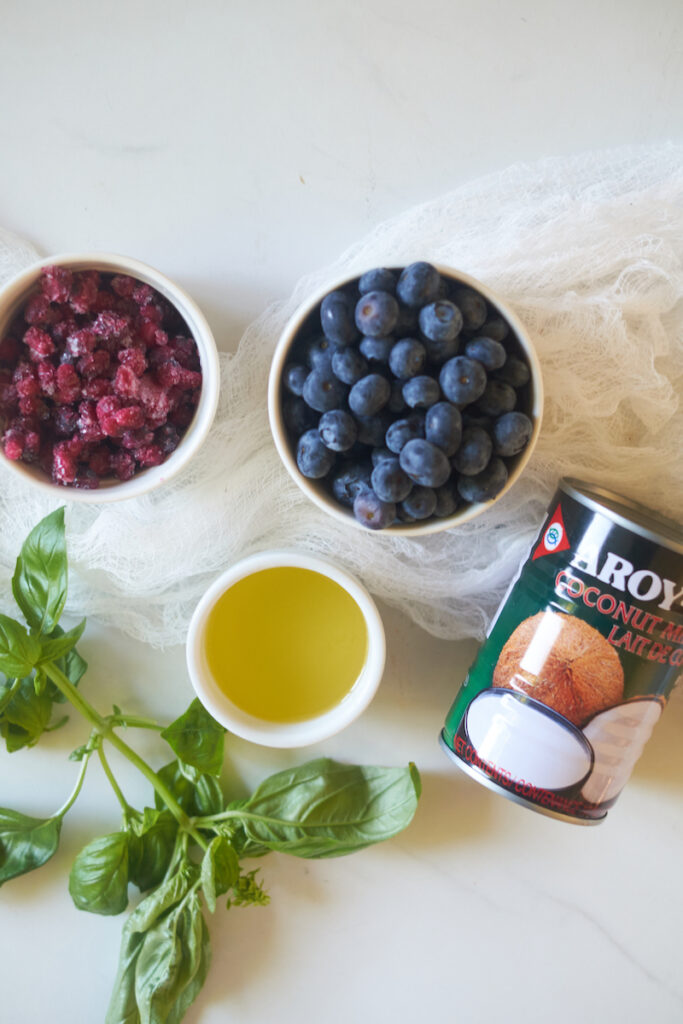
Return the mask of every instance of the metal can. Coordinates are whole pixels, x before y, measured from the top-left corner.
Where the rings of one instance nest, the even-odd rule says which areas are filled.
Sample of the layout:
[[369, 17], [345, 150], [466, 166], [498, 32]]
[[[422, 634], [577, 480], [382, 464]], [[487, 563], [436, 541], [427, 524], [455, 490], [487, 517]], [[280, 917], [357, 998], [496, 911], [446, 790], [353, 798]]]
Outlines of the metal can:
[[548, 510], [546, 520], [494, 618], [485, 641], [448, 714], [440, 742], [457, 765], [481, 783], [534, 810], [581, 825], [601, 822], [625, 785], [683, 667], [683, 530], [643, 507], [592, 484], [564, 479]]

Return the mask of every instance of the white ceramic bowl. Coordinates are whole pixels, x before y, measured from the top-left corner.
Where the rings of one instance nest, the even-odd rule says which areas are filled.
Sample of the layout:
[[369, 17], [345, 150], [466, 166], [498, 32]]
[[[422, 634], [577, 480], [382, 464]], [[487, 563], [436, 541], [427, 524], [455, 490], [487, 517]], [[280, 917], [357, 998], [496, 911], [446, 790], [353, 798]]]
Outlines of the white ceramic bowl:
[[22, 271], [0, 289], [0, 339], [15, 315], [38, 285], [42, 267], [56, 265], [67, 267], [72, 270], [96, 270], [107, 273], [128, 275], [153, 287], [179, 311], [197, 345], [202, 373], [202, 388], [193, 419], [177, 447], [162, 464], [138, 472], [129, 481], [103, 480], [98, 488], [91, 490], [54, 484], [39, 466], [7, 459], [0, 448], [0, 466], [5, 470], [16, 473], [33, 486], [69, 501], [88, 503], [104, 503], [138, 496], [160, 486], [184, 468], [206, 438], [215, 414], [219, 397], [220, 374], [216, 345], [209, 325], [197, 305], [185, 291], [154, 268], [128, 257], [104, 253], [75, 253], [48, 257]]
[[[506, 304], [485, 285], [466, 274], [438, 264], [433, 264], [444, 278], [477, 291], [507, 321], [516, 338], [518, 354], [527, 361], [531, 374], [527, 403], [519, 408], [532, 419], [533, 431], [527, 447], [517, 457], [506, 459], [509, 475], [504, 487], [495, 498], [488, 502], [467, 504], [449, 517], [401, 525], [394, 525], [378, 532], [411, 536], [421, 536], [452, 528], [468, 521], [486, 510], [509, 490], [519, 478], [531, 456], [540, 432], [543, 404], [543, 387], [540, 363], [532, 342], [520, 320]], [[336, 501], [326, 488], [324, 482], [308, 479], [302, 475], [297, 466], [296, 455], [283, 420], [282, 407], [282, 376], [292, 348], [298, 340], [302, 330], [311, 328], [310, 318], [328, 292], [358, 282], [360, 275], [353, 275], [331, 282], [308, 299], [293, 315], [284, 329], [275, 350], [269, 375], [268, 408], [272, 435], [281, 460], [294, 481], [313, 503], [340, 522], [366, 530], [354, 517], [352, 511]]]
[[[385, 636], [381, 618], [374, 602], [363, 586], [344, 570], [322, 559], [302, 552], [280, 551], [264, 551], [241, 560], [220, 576], [206, 592], [197, 606], [189, 626], [186, 648], [187, 668], [197, 696], [214, 718], [236, 735], [264, 746], [284, 748], [299, 747], [318, 742], [342, 730], [359, 716], [372, 700], [382, 677], [385, 660]], [[342, 702], [318, 717], [290, 723], [276, 723], [257, 718], [236, 706], [219, 688], [208, 665], [204, 642], [205, 630], [210, 613], [219, 598], [234, 584], [252, 574], [275, 567], [294, 567], [313, 571], [333, 580], [349, 594], [362, 613], [367, 630], [368, 646], [366, 659], [358, 679]]]

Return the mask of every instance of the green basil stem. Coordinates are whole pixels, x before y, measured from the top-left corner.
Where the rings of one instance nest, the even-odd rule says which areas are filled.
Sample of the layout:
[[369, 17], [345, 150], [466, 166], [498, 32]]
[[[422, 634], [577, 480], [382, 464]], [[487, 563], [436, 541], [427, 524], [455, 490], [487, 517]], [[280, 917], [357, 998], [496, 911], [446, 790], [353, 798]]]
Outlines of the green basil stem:
[[133, 716], [125, 714], [109, 715], [109, 723], [114, 727], [126, 727], [155, 730], [160, 732], [164, 730], [164, 726], [152, 720], [138, 716]]
[[0, 714], [4, 711], [21, 685], [22, 679], [20, 678], [15, 678], [11, 683], [11, 685], [9, 689], [0, 700]]
[[102, 767], [109, 782], [123, 811], [126, 820], [130, 814], [131, 808], [124, 796], [111, 770], [101, 745], [98, 747], [98, 754]]
[[150, 783], [182, 827], [204, 851], [208, 845], [167, 787], [149, 765], [114, 732], [109, 721], [101, 716], [70, 681], [54, 662], [48, 661], [42, 666], [47, 675], [60, 691], [100, 734], [105, 738], [139, 770]]
[[91, 750], [84, 755], [76, 784], [69, 798], [61, 808], [51, 816], [51, 820], [59, 819], [64, 817], [76, 800], [82, 787], [88, 765], [89, 759], [93, 751]]

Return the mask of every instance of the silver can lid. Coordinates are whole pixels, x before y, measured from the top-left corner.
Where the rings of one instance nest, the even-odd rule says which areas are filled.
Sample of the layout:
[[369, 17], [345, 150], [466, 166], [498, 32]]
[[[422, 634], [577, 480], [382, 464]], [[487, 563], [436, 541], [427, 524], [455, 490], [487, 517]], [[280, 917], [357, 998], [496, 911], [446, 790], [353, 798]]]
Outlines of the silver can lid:
[[619, 495], [598, 485], [577, 480], [573, 478], [563, 478], [559, 484], [559, 489], [585, 506], [605, 515], [612, 520], [630, 530], [673, 551], [683, 554], [683, 528], [673, 520], [656, 513], [632, 499]]

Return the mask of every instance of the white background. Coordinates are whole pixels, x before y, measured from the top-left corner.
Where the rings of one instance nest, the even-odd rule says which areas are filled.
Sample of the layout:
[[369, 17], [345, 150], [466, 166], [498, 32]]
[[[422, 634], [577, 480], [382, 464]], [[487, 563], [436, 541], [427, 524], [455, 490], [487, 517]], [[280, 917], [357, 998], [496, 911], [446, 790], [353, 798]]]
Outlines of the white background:
[[[678, 0], [414, 2], [206, 2], [3, 2], [0, 38], [0, 223], [31, 239], [45, 252], [91, 249], [119, 251], [153, 264], [187, 288], [205, 310], [222, 348], [234, 348], [244, 327], [271, 300], [286, 296], [302, 273], [323, 265], [385, 217], [515, 161], [683, 136], [683, 8]], [[211, 923], [214, 961], [207, 985], [186, 1019], [190, 1023], [291, 1024], [454, 1019], [474, 1024], [596, 1021], [672, 1023], [683, 1016], [680, 955], [683, 752], [683, 702], [674, 699], [609, 822], [596, 829], [579, 829], [528, 813], [461, 776], [436, 747], [437, 732], [476, 646], [435, 641], [390, 611], [385, 614], [390, 652], [385, 682], [369, 712], [341, 736], [309, 750], [286, 755], [231, 740], [226, 776], [240, 790], [268, 773], [318, 753], [377, 763], [419, 762], [425, 790], [415, 824], [400, 839], [346, 860], [312, 863], [272, 855], [262, 866], [273, 901], [268, 909], [219, 910]], [[0, 895], [0, 1018], [14, 1023], [102, 1021], [115, 969], [121, 922], [76, 912], [66, 891], [66, 873], [75, 853], [92, 834], [117, 827], [117, 806], [94, 765], [83, 796], [67, 821], [60, 851], [50, 865], [5, 887]], [[190, 697], [180, 648], [161, 654], [91, 626], [83, 648], [92, 665], [86, 691], [104, 711], [112, 701], [169, 719]], [[84, 733], [75, 721], [33, 750], [0, 757], [0, 804], [43, 815], [59, 805], [72, 784], [75, 766], [64, 757]], [[132, 802], [148, 798], [123, 765], [123, 785]], [[146, 734], [140, 740], [151, 759], [162, 751]]]

